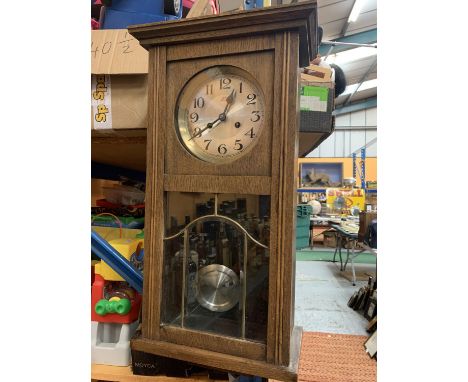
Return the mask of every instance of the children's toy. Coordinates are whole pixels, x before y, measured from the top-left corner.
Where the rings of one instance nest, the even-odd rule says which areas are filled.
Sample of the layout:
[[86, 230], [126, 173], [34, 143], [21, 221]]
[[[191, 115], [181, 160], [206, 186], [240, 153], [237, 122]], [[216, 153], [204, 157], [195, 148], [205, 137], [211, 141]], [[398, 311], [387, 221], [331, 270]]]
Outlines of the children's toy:
[[[140, 258], [142, 239], [120, 238], [118, 239], [109, 240], [108, 244], [114, 249], [128, 261], [131, 262], [131, 259]], [[95, 265], [96, 272], [102, 275], [105, 280], [112, 281], [124, 281], [124, 278], [111, 268], [105, 261], [101, 261], [100, 263]], [[133, 263], [131, 267], [134, 267]]]
[[91, 231], [91, 248], [94, 253], [105, 262], [106, 266], [101, 265], [99, 271], [96, 267], [96, 273], [105, 272], [104, 278], [108, 276], [106, 267], [107, 266], [124, 280], [129, 283], [130, 286], [136, 289], [141, 294], [143, 287], [143, 276], [141, 272], [134, 268], [129, 260], [123, 256], [110, 244], [94, 231]]
[[92, 327], [92, 362], [118, 366], [128, 366], [130, 362], [130, 340], [135, 332], [138, 325], [138, 318], [141, 306], [142, 275], [143, 259], [142, 247], [143, 243], [142, 238], [121, 238], [112, 240], [108, 242], [92, 230], [92, 251], [101, 258], [100, 262], [94, 264], [94, 279], [91, 291], [91, 297], [92, 309], [91, 313]]
[[131, 362], [130, 341], [136, 330], [139, 324], [137, 320], [135, 322], [128, 324], [112, 323], [92, 322], [92, 342], [91, 347], [92, 363], [119, 366], [128, 366]]
[[95, 279], [91, 293], [91, 320], [96, 322], [119, 323], [130, 323], [138, 319], [141, 303], [141, 295], [132, 288], [125, 282], [112, 282], [105, 280], [100, 274], [95, 274]]

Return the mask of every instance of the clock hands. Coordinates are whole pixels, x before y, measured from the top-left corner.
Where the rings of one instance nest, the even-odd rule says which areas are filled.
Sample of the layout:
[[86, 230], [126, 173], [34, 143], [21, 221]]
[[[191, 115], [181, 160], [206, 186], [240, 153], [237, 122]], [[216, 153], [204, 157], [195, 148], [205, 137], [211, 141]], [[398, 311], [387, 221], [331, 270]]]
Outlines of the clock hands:
[[234, 98], [235, 90], [232, 90], [232, 91], [228, 97], [226, 99], [226, 105], [224, 111], [220, 114], [216, 120], [211, 123], [212, 126], [210, 127], [215, 127], [215, 125], [218, 121], [221, 122], [225, 121], [226, 119], [227, 113], [234, 102]]
[[[223, 122], [226, 118], [226, 115], [230, 107], [234, 101], [234, 96], [235, 92], [234, 88], [231, 93], [226, 99], [227, 104], [222, 114], [221, 113], [219, 117]], [[223, 118], [220, 117], [224, 116], [223, 117]]]
[[208, 129], [210, 129], [213, 127], [217, 126], [220, 122], [224, 122], [226, 119], [227, 113], [234, 102], [235, 94], [235, 90], [233, 89], [229, 96], [226, 99], [226, 105], [224, 110], [214, 121], [209, 123], [202, 129], [197, 133], [189, 139], [189, 141], [193, 139], [198, 136], [201, 136], [202, 133]]

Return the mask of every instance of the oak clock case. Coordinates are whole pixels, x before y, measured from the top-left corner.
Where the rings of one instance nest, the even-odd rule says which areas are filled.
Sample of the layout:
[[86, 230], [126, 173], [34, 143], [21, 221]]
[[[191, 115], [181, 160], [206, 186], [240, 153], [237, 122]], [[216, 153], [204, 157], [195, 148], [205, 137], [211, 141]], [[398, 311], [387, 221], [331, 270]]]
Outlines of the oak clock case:
[[182, 360], [212, 368], [286, 381], [296, 381], [301, 329], [294, 326], [294, 248], [296, 159], [298, 120], [298, 67], [307, 65], [316, 54], [316, 2], [302, 2], [296, 4], [132, 27], [128, 30], [150, 52], [149, 72], [146, 209], [145, 226], [145, 267], [141, 337], [132, 341], [133, 349]]

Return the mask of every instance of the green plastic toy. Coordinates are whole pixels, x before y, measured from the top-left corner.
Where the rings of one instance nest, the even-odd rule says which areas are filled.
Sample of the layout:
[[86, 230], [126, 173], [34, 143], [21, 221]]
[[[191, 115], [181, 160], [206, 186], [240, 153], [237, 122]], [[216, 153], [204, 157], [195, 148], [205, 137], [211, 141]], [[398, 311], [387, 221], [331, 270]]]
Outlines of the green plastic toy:
[[108, 314], [115, 313], [122, 315], [126, 314], [130, 311], [131, 307], [131, 303], [129, 299], [122, 299], [115, 301], [109, 301], [105, 299], [102, 299], [96, 303], [95, 308], [95, 312], [99, 315], [104, 316]]

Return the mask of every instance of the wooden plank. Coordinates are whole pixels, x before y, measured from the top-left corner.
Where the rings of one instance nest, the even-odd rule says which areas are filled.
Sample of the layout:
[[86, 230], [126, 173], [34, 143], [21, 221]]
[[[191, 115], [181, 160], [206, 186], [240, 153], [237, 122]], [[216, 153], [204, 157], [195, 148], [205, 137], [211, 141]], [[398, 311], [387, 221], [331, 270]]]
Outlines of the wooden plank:
[[91, 159], [95, 162], [134, 170], [145, 171], [146, 167], [146, 138], [147, 128], [142, 129], [106, 130], [91, 130]]
[[122, 367], [118, 366], [103, 365], [97, 364], [91, 364], [91, 377], [93, 380], [102, 381], [127, 382], [192, 382], [211, 381], [207, 375], [199, 375], [188, 378], [168, 377], [164, 375], [150, 376], [134, 375], [130, 366], [126, 366]]
[[291, 341], [294, 324], [295, 272], [295, 235], [296, 213], [296, 201], [297, 161], [297, 154], [299, 122], [299, 83], [298, 74], [299, 58], [297, 54], [299, 47], [299, 34], [295, 32], [285, 32], [283, 36], [286, 48], [283, 53], [286, 57], [285, 64], [285, 85], [284, 90], [287, 95], [286, 102], [282, 105], [284, 116], [285, 131], [283, 136], [285, 149], [282, 163], [283, 181], [283, 196], [281, 200], [284, 215], [284, 219], [282, 223], [283, 251], [284, 266], [281, 271], [282, 279], [281, 283], [283, 296], [282, 313], [282, 339], [280, 364], [288, 365], [290, 361], [292, 341]]
[[294, 277], [295, 265], [294, 258], [295, 252], [293, 235], [295, 224], [295, 188], [297, 176], [296, 160], [297, 156], [297, 133], [299, 124], [298, 113], [298, 93], [297, 56], [292, 53], [297, 52], [298, 34], [290, 32], [276, 34], [275, 65], [277, 76], [274, 81], [275, 85], [274, 96], [275, 100], [274, 117], [275, 124], [273, 128], [276, 132], [273, 138], [272, 179], [272, 210], [271, 225], [272, 229], [270, 243], [270, 276], [269, 313], [267, 361], [282, 365], [288, 365], [290, 361], [290, 342], [291, 334], [294, 324]]
[[112, 129], [103, 129], [99, 130], [91, 129], [91, 135], [92, 141], [98, 143], [103, 142], [101, 143], [116, 142], [112, 139], [119, 140], [119, 139], [123, 142], [129, 141], [142, 142], [146, 142], [147, 129], [145, 126], [144, 128]]
[[266, 346], [263, 344], [255, 342], [242, 340], [210, 333], [204, 333], [192, 330], [167, 326], [163, 326], [161, 329], [161, 340], [181, 345], [183, 345], [195, 348], [203, 348], [212, 351], [222, 353], [229, 349], [230, 354], [240, 357], [244, 357], [260, 361], [265, 360], [266, 350]]
[[287, 367], [230, 355], [200, 349], [196, 349], [186, 346], [159, 341], [140, 339], [136, 339], [131, 342], [132, 349], [182, 360], [210, 367], [216, 369], [229, 371], [239, 373], [245, 375], [258, 375], [287, 382], [297, 382], [297, 369]]
[[306, 80], [304, 81], [321, 82], [330, 82], [331, 80], [331, 74], [332, 74], [331, 70], [325, 67], [321, 67], [317, 65], [310, 65], [305, 68], [304, 69], [305, 73], [301, 73], [301, 79]]
[[195, 51], [193, 49], [193, 43], [189, 43], [173, 45], [168, 47], [167, 56], [167, 61], [172, 61], [205, 57], [209, 57], [230, 54], [260, 51], [272, 49], [274, 48], [274, 38], [269, 35], [264, 36], [255, 36], [257, 37], [247, 39], [243, 37], [235, 38], [231, 39], [232, 44], [226, 45], [226, 41], [215, 41], [199, 42]]
[[146, 139], [140, 140], [140, 137], [132, 138], [118, 138], [116, 139], [111, 137], [109, 138], [99, 138], [96, 140], [92, 139], [91, 146], [91, 160], [98, 163], [139, 171], [145, 171], [146, 167], [146, 152]]
[[159, 339], [159, 334], [162, 280], [164, 223], [163, 206], [163, 180], [165, 136], [164, 121], [164, 114], [157, 109], [159, 104], [163, 104], [165, 99], [166, 69], [166, 47], [155, 47], [150, 52], [150, 64], [149, 81], [149, 105], [147, 159], [147, 174], [145, 206], [146, 210], [145, 223], [145, 261], [144, 296], [152, 295], [151, 299], [143, 298], [143, 309], [142, 332], [146, 338]]
[[198, 175], [170, 175], [164, 174], [164, 191], [194, 192], [219, 193], [235, 193], [242, 194], [265, 195], [269, 195], [271, 191], [271, 177], [241, 176], [220, 176]]
[[[141, 42], [144, 47], [159, 45], [183, 43], [189, 41], [192, 43], [196, 42], [211, 41], [215, 39], [228, 39], [235, 33], [236, 36], [250, 37], [280, 30], [297, 30], [304, 26], [304, 22], [299, 20], [297, 21], [292, 21], [287, 25], [280, 21], [273, 23], [264, 24], [262, 29], [257, 25], [247, 25], [241, 28], [234, 24], [230, 26], [230, 29], [223, 29], [216, 31], [195, 31], [190, 34], [163, 36], [158, 35], [158, 36]], [[215, 17], [219, 17], [217, 14]]]

